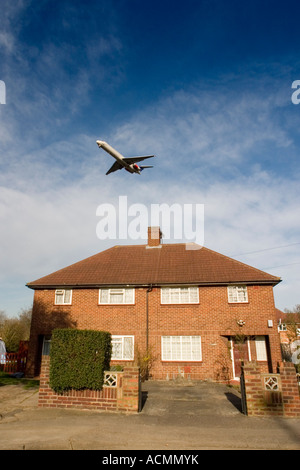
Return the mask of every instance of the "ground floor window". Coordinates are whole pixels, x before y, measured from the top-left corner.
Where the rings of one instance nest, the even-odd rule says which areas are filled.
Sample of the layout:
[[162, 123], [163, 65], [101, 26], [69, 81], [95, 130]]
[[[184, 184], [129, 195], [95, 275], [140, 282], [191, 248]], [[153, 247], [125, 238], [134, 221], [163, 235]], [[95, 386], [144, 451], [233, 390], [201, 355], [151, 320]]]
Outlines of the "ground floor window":
[[134, 336], [126, 336], [112, 335], [112, 354], [111, 359], [114, 360], [133, 360], [134, 358]]
[[201, 336], [162, 336], [162, 361], [202, 361], [201, 346]]
[[42, 351], [42, 355], [46, 355], [48, 356], [50, 355], [51, 337], [50, 335], [47, 335], [43, 337]]

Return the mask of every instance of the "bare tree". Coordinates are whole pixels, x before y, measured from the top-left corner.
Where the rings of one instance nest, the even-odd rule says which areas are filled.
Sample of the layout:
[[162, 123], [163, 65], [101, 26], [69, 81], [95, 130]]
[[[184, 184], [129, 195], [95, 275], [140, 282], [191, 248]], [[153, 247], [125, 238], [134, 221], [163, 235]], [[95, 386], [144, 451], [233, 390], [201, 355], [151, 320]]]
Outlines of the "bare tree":
[[0, 311], [0, 335], [3, 339], [5, 343], [8, 352], [17, 352], [19, 348], [20, 341], [24, 341], [29, 340], [30, 330], [31, 317], [32, 313], [32, 308], [27, 308], [21, 310], [18, 316], [16, 317], [9, 318], [4, 311]]
[[300, 326], [300, 304], [298, 304], [291, 310], [285, 309], [284, 312], [286, 313], [285, 322], [287, 330], [286, 332], [289, 342], [290, 343], [291, 343], [296, 340], [300, 335], [299, 336]]

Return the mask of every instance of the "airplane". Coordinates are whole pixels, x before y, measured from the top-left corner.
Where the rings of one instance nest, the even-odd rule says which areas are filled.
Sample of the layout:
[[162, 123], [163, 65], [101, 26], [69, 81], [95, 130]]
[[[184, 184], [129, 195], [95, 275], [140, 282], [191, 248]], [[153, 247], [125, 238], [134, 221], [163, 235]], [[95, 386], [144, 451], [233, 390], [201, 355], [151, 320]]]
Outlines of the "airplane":
[[96, 142], [99, 148], [101, 148], [116, 159], [116, 160], [109, 170], [107, 171], [106, 175], [121, 169], [125, 168], [128, 172], [133, 173], [141, 174], [141, 170], [142, 171], [146, 168], [153, 168], [153, 166], [149, 166], [137, 165], [137, 163], [146, 159], [151, 158], [156, 156], [154, 155], [136, 157], [132, 157], [126, 158], [116, 150], [107, 143], [103, 141], [97, 140]]

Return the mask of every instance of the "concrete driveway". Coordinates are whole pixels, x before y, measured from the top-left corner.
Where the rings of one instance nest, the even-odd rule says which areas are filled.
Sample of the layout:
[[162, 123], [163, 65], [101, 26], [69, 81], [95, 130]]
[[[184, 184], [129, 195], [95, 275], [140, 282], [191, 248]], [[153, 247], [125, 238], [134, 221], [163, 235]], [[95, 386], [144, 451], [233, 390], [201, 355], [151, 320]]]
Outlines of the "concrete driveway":
[[38, 392], [20, 390], [19, 386], [10, 386], [0, 387], [0, 450], [16, 449], [35, 450], [43, 449], [68, 450], [82, 450], [125, 451], [144, 450], [166, 452], [175, 451], [196, 451], [206, 449], [300, 449], [300, 419], [268, 418], [250, 418], [241, 413], [239, 390], [222, 385], [206, 382], [185, 383], [175, 382], [150, 382], [143, 383], [143, 408], [141, 413], [132, 415], [68, 409], [46, 409], [37, 407]]

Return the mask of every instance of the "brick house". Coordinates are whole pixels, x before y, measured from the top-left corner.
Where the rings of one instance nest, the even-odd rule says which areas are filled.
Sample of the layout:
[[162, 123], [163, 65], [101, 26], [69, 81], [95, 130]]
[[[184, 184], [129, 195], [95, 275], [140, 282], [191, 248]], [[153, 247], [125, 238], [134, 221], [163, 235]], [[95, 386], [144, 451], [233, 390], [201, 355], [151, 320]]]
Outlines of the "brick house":
[[277, 309], [277, 314], [278, 332], [279, 330], [281, 344], [288, 344], [293, 341], [300, 338], [300, 312], [296, 313], [290, 312], [290, 313], [279, 311], [281, 310]]
[[46, 348], [54, 328], [68, 327], [105, 330], [112, 334], [112, 364], [134, 364], [139, 354], [149, 350], [154, 361], [149, 375], [154, 379], [165, 379], [182, 376], [198, 379], [207, 379], [223, 381], [239, 377], [241, 360], [257, 360], [265, 372], [275, 372], [281, 359], [280, 343], [272, 288], [280, 282], [279, 278], [208, 249], [194, 244], [162, 244], [159, 227], [148, 228], [148, 245], [115, 246], [79, 262], [27, 284], [34, 291], [34, 298], [27, 375], [38, 375], [42, 350]]

